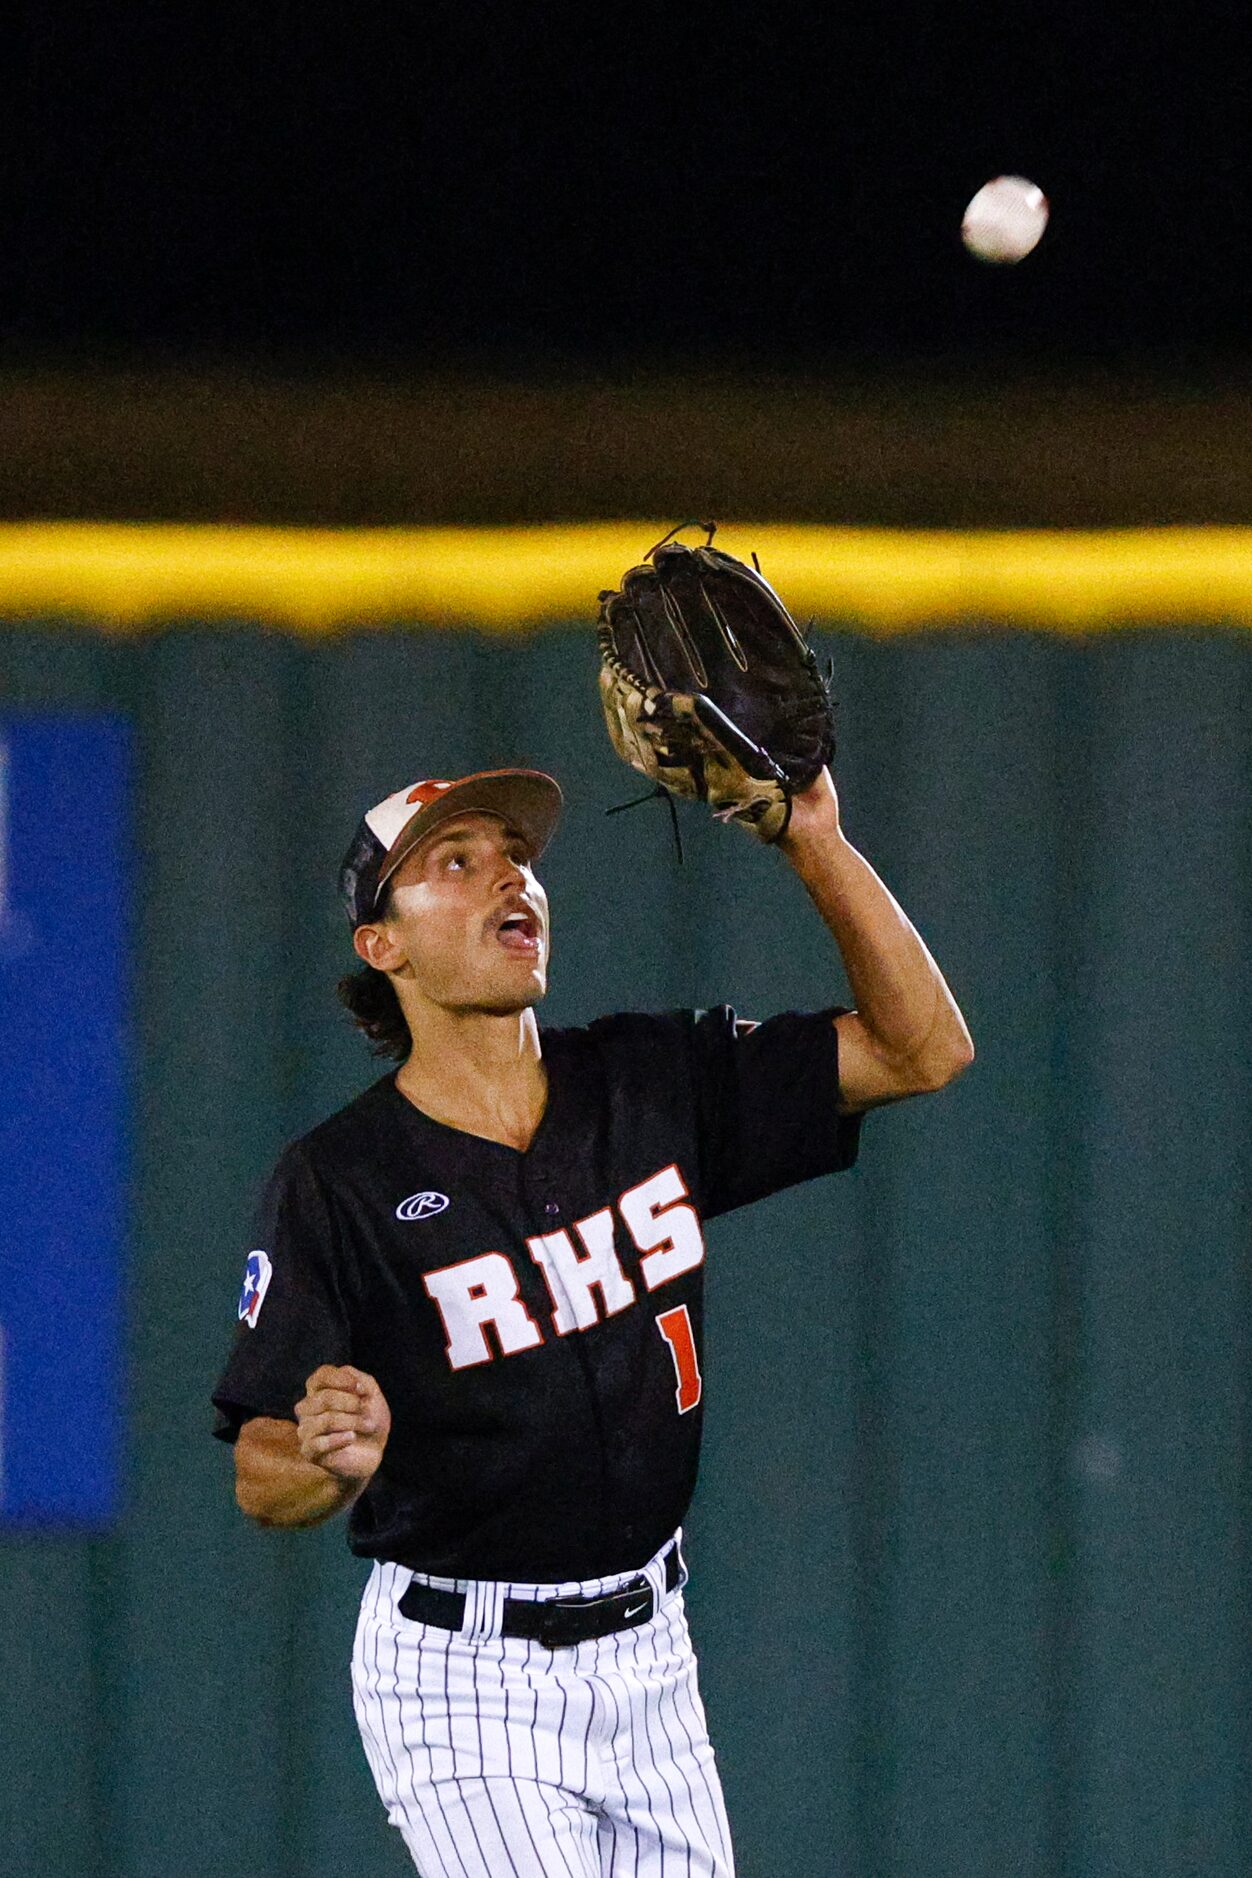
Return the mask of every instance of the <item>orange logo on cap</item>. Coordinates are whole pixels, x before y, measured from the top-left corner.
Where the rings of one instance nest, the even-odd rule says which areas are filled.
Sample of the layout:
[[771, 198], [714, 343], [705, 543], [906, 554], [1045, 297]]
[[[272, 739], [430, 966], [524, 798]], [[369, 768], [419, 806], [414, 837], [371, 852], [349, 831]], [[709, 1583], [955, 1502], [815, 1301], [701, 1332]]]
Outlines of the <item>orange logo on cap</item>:
[[449, 781], [429, 780], [417, 784], [410, 792], [406, 799], [407, 804], [421, 803], [425, 806], [436, 799], [439, 794], [452, 786]]

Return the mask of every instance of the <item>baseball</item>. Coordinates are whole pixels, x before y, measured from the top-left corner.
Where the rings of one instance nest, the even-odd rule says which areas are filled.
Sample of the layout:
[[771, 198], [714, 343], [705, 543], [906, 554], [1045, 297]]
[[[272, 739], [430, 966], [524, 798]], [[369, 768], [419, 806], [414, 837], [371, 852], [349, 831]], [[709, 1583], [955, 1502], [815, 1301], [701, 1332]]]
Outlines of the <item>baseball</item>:
[[963, 243], [969, 252], [985, 262], [1001, 264], [1018, 262], [1033, 250], [1044, 233], [1049, 215], [1049, 203], [1040, 188], [1021, 176], [999, 176], [984, 185], [973, 197], [965, 210], [961, 231]]

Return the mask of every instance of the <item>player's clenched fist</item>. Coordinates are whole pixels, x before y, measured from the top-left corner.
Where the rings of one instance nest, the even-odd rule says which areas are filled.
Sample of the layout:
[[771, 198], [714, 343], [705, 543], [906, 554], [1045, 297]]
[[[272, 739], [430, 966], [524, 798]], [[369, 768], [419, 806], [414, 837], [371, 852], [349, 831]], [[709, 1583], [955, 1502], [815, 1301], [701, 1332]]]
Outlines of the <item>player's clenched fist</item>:
[[379, 1466], [391, 1428], [390, 1410], [376, 1379], [351, 1366], [322, 1365], [307, 1378], [305, 1396], [295, 1405], [300, 1456], [337, 1478], [363, 1482], [371, 1478]]

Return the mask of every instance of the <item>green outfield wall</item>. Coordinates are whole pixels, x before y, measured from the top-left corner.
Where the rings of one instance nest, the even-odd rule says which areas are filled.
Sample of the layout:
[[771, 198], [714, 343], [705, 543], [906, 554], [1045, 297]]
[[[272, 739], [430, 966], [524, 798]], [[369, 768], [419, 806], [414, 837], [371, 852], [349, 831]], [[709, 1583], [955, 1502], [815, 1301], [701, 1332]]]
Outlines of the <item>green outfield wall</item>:
[[[981, 626], [972, 618], [912, 637], [822, 633], [836, 669], [844, 823], [921, 928], [969, 1017], [979, 1060], [954, 1089], [870, 1117], [859, 1167], [718, 1223], [710, 1232], [707, 1451], [690, 1534], [692, 1618], [743, 1878], [1246, 1878], [1252, 1841], [1252, 1592], [1249, 1395], [1252, 1200], [1252, 637], [1244, 629], [1134, 626], [1095, 636]], [[748, 1015], [839, 998], [843, 978], [831, 944], [781, 857], [687, 810], [681, 869], [659, 803], [606, 822], [603, 811], [634, 793], [597, 720], [592, 636], [585, 626], [503, 635], [414, 627], [314, 635], [185, 621], [130, 637], [27, 621], [0, 631], [0, 708], [110, 709], [135, 722], [140, 756], [137, 1158], [129, 1300], [131, 1404], [126, 1516], [113, 1536], [0, 1541], [0, 1873], [10, 1878], [398, 1878], [410, 1868], [372, 1790], [351, 1715], [347, 1669], [361, 1569], [337, 1530], [263, 1535], [234, 1510], [228, 1453], [209, 1438], [208, 1392], [230, 1337], [254, 1193], [281, 1146], [380, 1073], [335, 1006], [331, 985], [351, 956], [331, 883], [361, 809], [412, 777], [517, 762], [549, 767], [567, 787], [569, 814], [542, 867], [555, 912], [550, 1021], [580, 1021], [608, 1008], [730, 1001]]]

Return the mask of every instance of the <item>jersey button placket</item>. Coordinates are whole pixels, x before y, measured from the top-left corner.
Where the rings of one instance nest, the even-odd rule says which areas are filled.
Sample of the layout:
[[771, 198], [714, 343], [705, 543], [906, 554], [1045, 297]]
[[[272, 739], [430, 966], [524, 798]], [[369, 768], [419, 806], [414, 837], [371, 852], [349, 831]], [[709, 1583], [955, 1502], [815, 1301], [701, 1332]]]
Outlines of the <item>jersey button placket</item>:
[[[573, 1353], [581, 1368], [589, 1401], [590, 1425], [587, 1432], [590, 1436], [600, 1432], [599, 1411], [595, 1405], [596, 1385], [594, 1367], [581, 1337], [572, 1338]], [[613, 1496], [611, 1463], [603, 1437], [596, 1443], [602, 1524], [606, 1521]], [[543, 1170], [534, 1165], [528, 1169], [530, 1190], [536, 1203], [540, 1203], [540, 1196], [549, 1180], [560, 1178], [561, 1170], [555, 1165]], [[545, 1232], [561, 1230], [562, 1204], [549, 1192], [541, 1201]], [[565, 1298], [566, 1308], [571, 1317], [575, 1315], [571, 1300]]]

